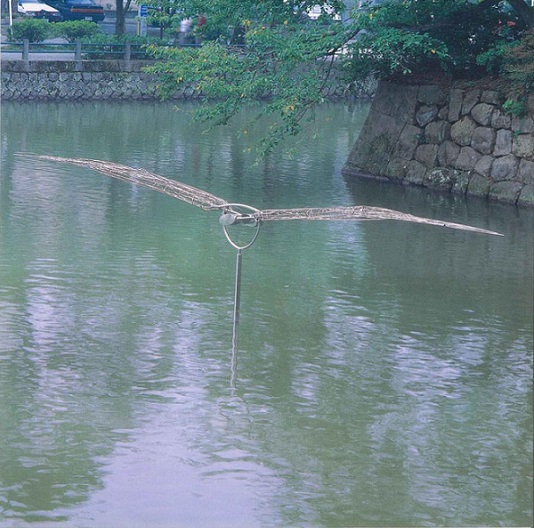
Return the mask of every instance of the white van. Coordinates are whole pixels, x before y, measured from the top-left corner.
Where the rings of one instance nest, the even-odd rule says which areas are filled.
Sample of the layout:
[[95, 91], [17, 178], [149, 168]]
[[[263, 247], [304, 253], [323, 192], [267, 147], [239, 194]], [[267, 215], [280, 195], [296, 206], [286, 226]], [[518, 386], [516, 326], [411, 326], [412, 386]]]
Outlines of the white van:
[[58, 10], [38, 0], [19, 0], [17, 10], [19, 14], [36, 18], [43, 18], [53, 22], [63, 20]]

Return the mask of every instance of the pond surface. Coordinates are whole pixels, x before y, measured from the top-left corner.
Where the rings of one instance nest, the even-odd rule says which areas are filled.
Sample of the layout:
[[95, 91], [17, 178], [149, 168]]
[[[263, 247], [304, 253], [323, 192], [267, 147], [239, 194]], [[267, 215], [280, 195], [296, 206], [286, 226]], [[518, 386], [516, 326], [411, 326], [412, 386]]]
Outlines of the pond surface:
[[[243, 113], [234, 126], [208, 131], [190, 121], [187, 104], [179, 112], [165, 104], [2, 104], [2, 170], [0, 182], [0, 526], [72, 527], [469, 526], [532, 526], [532, 427], [533, 211], [370, 181], [342, 178], [340, 171], [366, 116], [367, 106], [326, 106], [300, 141], [258, 163], [249, 149], [249, 114]], [[110, 179], [86, 169], [26, 159], [18, 152], [99, 158], [141, 167], [207, 190], [230, 201], [245, 202], [260, 208], [368, 204], [502, 231], [501, 238], [396, 222], [274, 222], [265, 225], [254, 247], [244, 253], [239, 350], [232, 356], [232, 311], [235, 253], [223, 236], [217, 216], [159, 194]]]

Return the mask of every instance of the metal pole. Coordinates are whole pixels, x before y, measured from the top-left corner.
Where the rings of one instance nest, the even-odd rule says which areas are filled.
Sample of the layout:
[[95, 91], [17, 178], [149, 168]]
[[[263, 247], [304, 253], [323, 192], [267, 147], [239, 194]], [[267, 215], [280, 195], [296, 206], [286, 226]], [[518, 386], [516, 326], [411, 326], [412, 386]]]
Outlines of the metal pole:
[[238, 335], [239, 313], [241, 282], [242, 256], [243, 252], [242, 249], [238, 249], [236, 259], [235, 291], [234, 298], [233, 326], [232, 347], [233, 352], [236, 353], [238, 345]]

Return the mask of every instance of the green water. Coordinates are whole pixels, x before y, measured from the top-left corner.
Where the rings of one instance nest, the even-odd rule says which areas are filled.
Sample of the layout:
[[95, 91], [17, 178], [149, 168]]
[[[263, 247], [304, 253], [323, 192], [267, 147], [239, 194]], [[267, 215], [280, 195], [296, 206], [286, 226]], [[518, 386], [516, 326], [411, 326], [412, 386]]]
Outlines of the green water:
[[[189, 121], [187, 104], [177, 113], [170, 105], [138, 104], [2, 104], [2, 169], [0, 183], [0, 526], [109, 527], [532, 526], [532, 426], [533, 212], [377, 182], [346, 179], [339, 173], [366, 115], [366, 105], [325, 107], [302, 140], [258, 163], [246, 150], [254, 133], [244, 113], [235, 125], [207, 132]], [[259, 208], [367, 204], [489, 228], [506, 234], [501, 238], [393, 222], [275, 222], [265, 225], [256, 244], [244, 254], [238, 352], [232, 356], [232, 306], [235, 253], [224, 238], [216, 215], [80, 168], [29, 160], [19, 152], [100, 158], [141, 167], [207, 190], [230, 201], [249, 203]]]

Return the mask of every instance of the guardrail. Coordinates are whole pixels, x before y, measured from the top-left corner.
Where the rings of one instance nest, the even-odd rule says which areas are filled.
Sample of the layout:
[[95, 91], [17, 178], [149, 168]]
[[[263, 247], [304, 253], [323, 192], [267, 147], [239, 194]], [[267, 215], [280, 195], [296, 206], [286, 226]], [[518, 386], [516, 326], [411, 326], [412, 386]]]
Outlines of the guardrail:
[[86, 59], [117, 59], [127, 61], [134, 59], [144, 59], [148, 58], [144, 45], [127, 42], [122, 44], [112, 43], [82, 43], [80, 40], [73, 43], [31, 43], [26, 39], [21, 42], [3, 42], [1, 47], [2, 55], [7, 54], [21, 54], [22, 60], [26, 62], [30, 61], [30, 55], [65, 55], [70, 56], [70, 60], [79, 61]]

